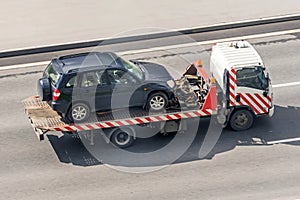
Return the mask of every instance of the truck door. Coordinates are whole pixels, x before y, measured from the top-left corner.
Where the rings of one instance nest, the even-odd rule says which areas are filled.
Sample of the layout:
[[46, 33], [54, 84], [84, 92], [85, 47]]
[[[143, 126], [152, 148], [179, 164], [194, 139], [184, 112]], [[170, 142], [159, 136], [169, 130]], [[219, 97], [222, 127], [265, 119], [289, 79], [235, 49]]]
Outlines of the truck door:
[[268, 113], [269, 109], [272, 105], [271, 100], [269, 89], [269, 82], [268, 78], [264, 74], [263, 68], [258, 66], [259, 67], [244, 68], [236, 70], [236, 87], [235, 91], [236, 99], [236, 105], [244, 105], [248, 106], [252, 109], [255, 114], [263, 114]]

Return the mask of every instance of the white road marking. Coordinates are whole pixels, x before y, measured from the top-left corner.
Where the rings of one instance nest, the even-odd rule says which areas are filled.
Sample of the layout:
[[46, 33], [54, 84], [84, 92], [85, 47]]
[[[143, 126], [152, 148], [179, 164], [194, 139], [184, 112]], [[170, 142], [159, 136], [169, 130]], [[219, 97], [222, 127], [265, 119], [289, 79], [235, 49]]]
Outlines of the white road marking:
[[266, 143], [268, 144], [273, 144], [286, 143], [300, 141], [300, 138], [289, 138], [291, 139], [286, 139], [274, 141], [270, 141]]
[[[129, 55], [143, 53], [158, 51], [163, 50], [167, 50], [180, 48], [197, 46], [204, 45], [212, 44], [222, 42], [234, 41], [243, 39], [247, 40], [248, 39], [260, 38], [267, 37], [283, 35], [295, 33], [299, 33], [300, 29], [294, 29], [292, 30], [282, 31], [267, 33], [261, 34], [257, 34], [245, 36], [236, 37], [228, 38], [198, 42], [190, 43], [175, 45], [171, 45], [167, 46], [150, 48], [146, 49], [134, 50], [120, 52], [116, 52], [120, 55]], [[51, 61], [42, 61], [40, 62], [30, 63], [7, 66], [4, 66], [0, 67], [0, 71], [14, 69], [31, 67], [38, 66], [46, 65]]]
[[278, 84], [271, 86], [274, 88], [286, 87], [300, 85], [300, 82], [291, 82], [289, 83]]
[[259, 38], [276, 36], [290, 34], [295, 33], [299, 33], [300, 31], [300, 29], [292, 29], [294, 30], [280, 31], [267, 33], [250, 35], [244, 36], [235, 37], [220, 39], [206, 41], [189, 43], [174, 45], [165, 46], [161, 47], [157, 47], [145, 49], [135, 50], [120, 52], [122, 56], [123, 55], [129, 55], [142, 53], [146, 53], [155, 51], [166, 50], [182, 48], [188, 47], [192, 47], [196, 46], [212, 44], [216, 43], [232, 41], [243, 40]]
[[50, 61], [40, 61], [42, 62], [29, 63], [23, 64], [19, 64], [15, 65], [7, 66], [0, 67], [0, 71], [6, 70], [17, 69], [22, 68], [33, 67], [46, 65], [50, 63]]

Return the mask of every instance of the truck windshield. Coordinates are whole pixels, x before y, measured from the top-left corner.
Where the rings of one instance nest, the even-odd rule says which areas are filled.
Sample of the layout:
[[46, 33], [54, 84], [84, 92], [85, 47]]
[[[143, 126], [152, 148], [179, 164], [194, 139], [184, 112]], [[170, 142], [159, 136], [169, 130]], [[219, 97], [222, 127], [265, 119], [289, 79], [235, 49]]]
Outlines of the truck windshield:
[[259, 66], [252, 68], [244, 68], [239, 70], [238, 69], [236, 73], [237, 81], [237, 86], [246, 87], [248, 87], [262, 90], [266, 90], [268, 86], [268, 80], [265, 75], [264, 72], [263, 68]]
[[57, 83], [60, 77], [60, 74], [56, 71], [52, 65], [52, 63], [50, 63], [47, 67], [45, 71], [43, 76], [46, 77], [48, 77], [53, 85], [56, 86]]

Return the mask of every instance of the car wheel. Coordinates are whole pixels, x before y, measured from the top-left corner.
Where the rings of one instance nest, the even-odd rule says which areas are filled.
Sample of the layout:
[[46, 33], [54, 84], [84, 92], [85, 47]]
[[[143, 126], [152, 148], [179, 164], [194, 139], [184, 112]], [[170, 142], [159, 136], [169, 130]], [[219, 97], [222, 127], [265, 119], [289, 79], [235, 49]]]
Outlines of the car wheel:
[[111, 138], [111, 142], [116, 146], [120, 148], [126, 148], [132, 145], [134, 140], [134, 139], [131, 133], [128, 130], [124, 130], [118, 129], [112, 134]]
[[69, 111], [69, 117], [71, 120], [72, 121], [78, 123], [86, 121], [89, 118], [90, 114], [90, 110], [88, 106], [86, 104], [82, 103], [77, 103], [73, 105]]
[[233, 130], [238, 131], [246, 130], [250, 128], [252, 126], [253, 122], [253, 115], [249, 110], [243, 109], [242, 110], [238, 110], [232, 114], [231, 118], [230, 119], [230, 126]]
[[147, 101], [147, 110], [150, 111], [160, 111], [164, 110], [167, 106], [168, 102], [167, 98], [165, 94], [161, 92], [157, 92], [150, 95]]

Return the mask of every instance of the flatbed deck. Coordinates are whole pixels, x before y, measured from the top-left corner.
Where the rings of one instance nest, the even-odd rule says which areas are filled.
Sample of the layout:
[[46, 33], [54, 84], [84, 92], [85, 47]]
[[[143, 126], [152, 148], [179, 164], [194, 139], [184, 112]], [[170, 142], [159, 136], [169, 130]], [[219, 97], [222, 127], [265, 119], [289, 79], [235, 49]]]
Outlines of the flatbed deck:
[[48, 131], [66, 131], [71, 132], [91, 130], [109, 128], [132, 125], [166, 121], [175, 120], [198, 117], [203, 117], [212, 115], [215, 111], [211, 109], [192, 110], [188, 110], [182, 111], [172, 109], [165, 112], [167, 113], [150, 113], [138, 108], [125, 109], [121, 109], [110, 112], [97, 112], [93, 117], [92, 115], [87, 122], [78, 124], [68, 124], [63, 121], [60, 115], [59, 115], [54, 111], [52, 109], [47, 102], [42, 102], [38, 96], [34, 96], [26, 99], [22, 101], [25, 107], [25, 111], [28, 116], [33, 127], [37, 134], [43, 134]]

